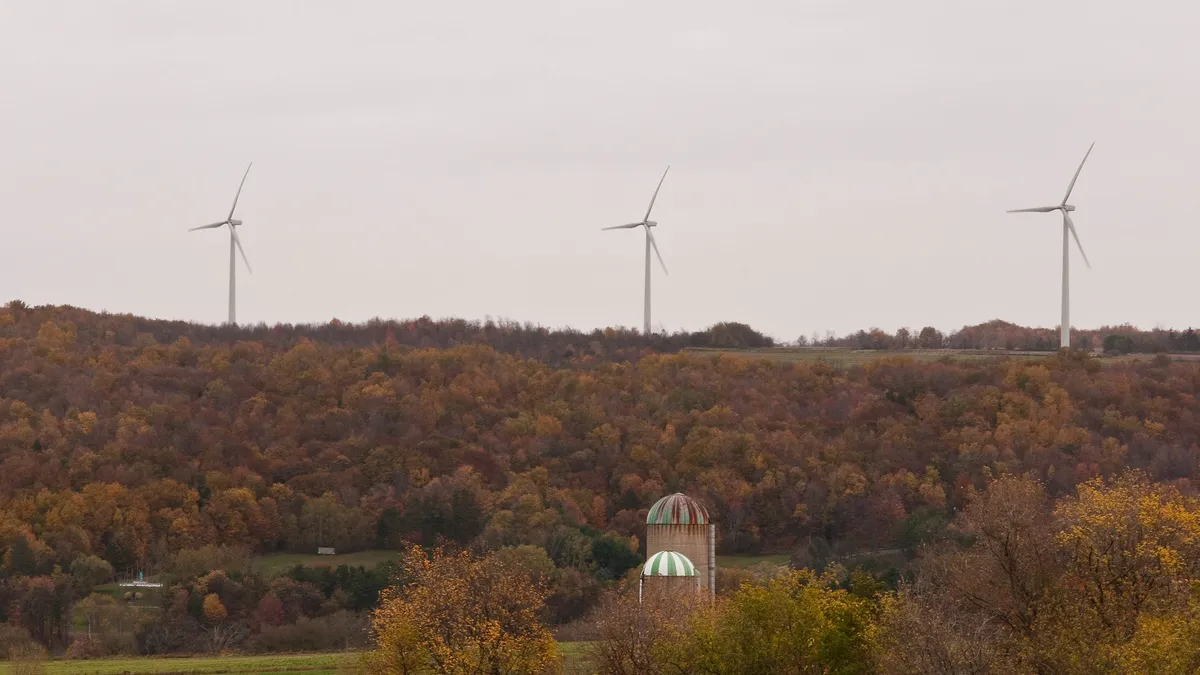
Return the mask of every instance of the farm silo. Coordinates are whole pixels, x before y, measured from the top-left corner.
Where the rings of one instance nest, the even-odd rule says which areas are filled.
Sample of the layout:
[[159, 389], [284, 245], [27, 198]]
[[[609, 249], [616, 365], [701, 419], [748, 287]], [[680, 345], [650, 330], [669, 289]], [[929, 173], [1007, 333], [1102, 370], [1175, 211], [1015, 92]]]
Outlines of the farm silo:
[[700, 586], [711, 596], [715, 595], [715, 531], [706, 509], [697, 501], [681, 493], [674, 493], [659, 500], [651, 507], [647, 516], [647, 556], [652, 557], [658, 553], [666, 551], [680, 553], [694, 564], [700, 579]]
[[674, 551], [661, 551], [649, 557], [642, 569], [639, 581], [639, 603], [642, 602], [644, 592], [648, 589], [652, 592], [674, 594], [695, 594], [701, 592], [700, 577], [696, 568], [686, 556]]

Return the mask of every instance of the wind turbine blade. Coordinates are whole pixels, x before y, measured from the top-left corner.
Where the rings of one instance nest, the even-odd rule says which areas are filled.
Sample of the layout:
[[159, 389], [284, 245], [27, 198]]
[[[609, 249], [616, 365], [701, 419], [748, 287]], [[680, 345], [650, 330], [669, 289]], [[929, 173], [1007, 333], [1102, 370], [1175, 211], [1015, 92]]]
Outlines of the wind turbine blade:
[[668, 166], [661, 178], [651, 200], [644, 220], [649, 220], [650, 214], [654, 205], [655, 201], [666, 175], [670, 168], [670, 166]]
[[231, 235], [243, 259], [248, 271], [252, 274], [252, 270], [245, 253], [240, 242], [240, 238], [237, 236], [235, 228], [231, 227], [230, 228]]
[[642, 221], [637, 223], [634, 223], [623, 225], [601, 228], [602, 231], [622, 229], [631, 229], [639, 227], [643, 225]]
[[189, 232], [194, 231], [206, 229], [211, 229], [218, 228], [226, 224], [229, 221], [223, 221], [215, 223], [191, 228], [188, 230]]
[[1087, 266], [1090, 270], [1090, 263], [1082, 247], [1073, 222], [1067, 211], [1063, 212], [1065, 222], [1074, 239]]
[[645, 232], [651, 244], [665, 274], [669, 274], [666, 267], [653, 235], [649, 227], [645, 227]]
[[1063, 200], [1061, 204], [1066, 205], [1077, 179], [1090, 153], [1094, 147], [1094, 142], [1093, 142], [1082, 160], [1069, 185]]
[[1052, 212], [1060, 209], [1060, 206], [1046, 206], [1044, 207], [1038, 207], [1012, 210], [1008, 210], [1007, 213], [1041, 212]]
[[252, 161], [248, 166], [243, 176], [243, 178], [240, 184], [231, 208], [228, 219], [232, 220], [241, 191], [249, 171], [252, 166]]

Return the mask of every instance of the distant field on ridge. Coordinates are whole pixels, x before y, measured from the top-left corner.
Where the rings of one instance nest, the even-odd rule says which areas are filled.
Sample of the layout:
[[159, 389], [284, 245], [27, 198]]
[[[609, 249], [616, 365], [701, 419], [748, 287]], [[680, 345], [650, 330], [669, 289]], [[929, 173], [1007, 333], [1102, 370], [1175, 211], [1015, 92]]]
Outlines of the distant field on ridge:
[[[742, 358], [766, 360], [776, 362], [809, 362], [824, 361], [839, 365], [855, 365], [886, 358], [907, 358], [923, 362], [937, 361], [944, 358], [964, 360], [973, 360], [997, 358], [1043, 358], [1055, 354], [1047, 351], [983, 350], [858, 350], [810, 347], [801, 348], [724, 349], [718, 348], [689, 348], [683, 352], [694, 355], [713, 355], [722, 354]], [[1100, 357], [1102, 362], [1148, 361], [1154, 358], [1154, 354], [1139, 353], [1120, 356], [1110, 356]], [[1172, 360], [1185, 361], [1200, 361], [1200, 354], [1167, 354]]]
[[943, 358], [966, 359], [1001, 358], [1007, 357], [1038, 358], [1049, 356], [1053, 352], [1026, 352], [995, 350], [854, 350], [830, 348], [779, 348], [745, 349], [691, 348], [685, 352], [694, 355], [705, 355], [724, 354], [737, 357], [759, 359], [781, 362], [801, 362], [826, 361], [843, 365], [851, 365], [891, 357], [905, 357], [920, 361], [936, 361]]

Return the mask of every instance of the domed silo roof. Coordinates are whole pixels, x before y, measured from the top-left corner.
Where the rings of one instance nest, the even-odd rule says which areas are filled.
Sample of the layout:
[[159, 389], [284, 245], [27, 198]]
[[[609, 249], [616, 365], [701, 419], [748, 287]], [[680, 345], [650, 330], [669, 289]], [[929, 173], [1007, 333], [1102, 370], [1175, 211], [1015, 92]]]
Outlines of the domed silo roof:
[[650, 557], [643, 567], [642, 577], [693, 577], [697, 575], [695, 567], [687, 557], [679, 553], [671, 551], [662, 551]]
[[707, 510], [698, 502], [682, 493], [675, 493], [659, 499], [650, 509], [647, 516], [647, 525], [707, 525], [709, 521]]

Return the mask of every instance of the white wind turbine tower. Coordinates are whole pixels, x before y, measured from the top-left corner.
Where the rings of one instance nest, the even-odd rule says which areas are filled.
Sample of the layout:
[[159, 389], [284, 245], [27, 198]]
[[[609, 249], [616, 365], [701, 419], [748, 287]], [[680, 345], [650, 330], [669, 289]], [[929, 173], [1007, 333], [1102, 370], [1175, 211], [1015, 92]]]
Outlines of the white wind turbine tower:
[[235, 228], [242, 225], [242, 221], [232, 218], [243, 186], [251, 166], [251, 162], [243, 176], [228, 216], [225, 220], [207, 225], [190, 228], [189, 231], [218, 228], [228, 225], [230, 236], [229, 298], [228, 319], [229, 324], [236, 324], [236, 301], [235, 248], [240, 252], [248, 271], [252, 274], [250, 265], [242, 247]]
[[1008, 213], [1033, 212], [1046, 212], [1061, 211], [1063, 217], [1062, 306], [1060, 348], [1070, 348], [1069, 289], [1069, 249], [1068, 232], [1074, 239], [1086, 264], [1090, 269], [1090, 264], [1083, 250], [1069, 212], [1076, 210], [1074, 206], [1067, 203], [1077, 179], [1094, 145], [1093, 141], [1070, 183], [1061, 204], [1057, 205], [1013, 210]]
[[667, 270], [650, 228], [657, 226], [657, 222], [649, 220], [656, 198], [670, 166], [668, 166], [660, 180], [651, 200], [645, 216], [642, 221], [623, 225], [604, 228], [601, 230], [631, 229], [643, 227], [646, 237], [645, 253], [644, 320], [644, 335], [651, 335], [651, 259], [650, 255], [652, 246], [665, 274]]

